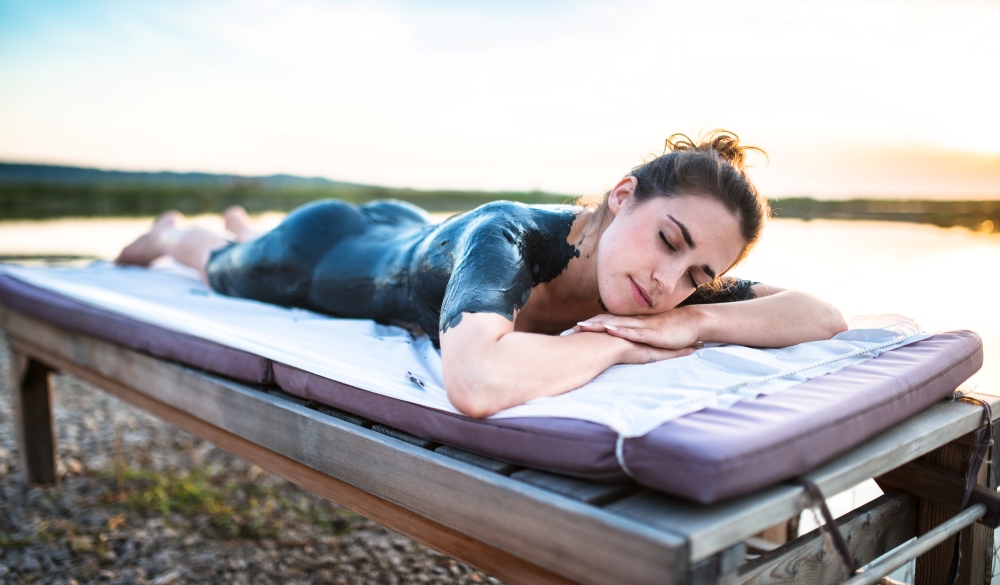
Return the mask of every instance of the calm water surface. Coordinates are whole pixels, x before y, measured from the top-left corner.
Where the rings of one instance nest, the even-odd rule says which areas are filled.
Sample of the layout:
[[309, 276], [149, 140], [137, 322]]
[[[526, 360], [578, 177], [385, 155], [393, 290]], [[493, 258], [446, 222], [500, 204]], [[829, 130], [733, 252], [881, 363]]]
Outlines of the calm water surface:
[[[838, 306], [848, 320], [857, 315], [894, 313], [912, 317], [928, 331], [971, 329], [983, 336], [986, 352], [986, 366], [968, 384], [983, 392], [1000, 393], [1000, 267], [1000, 234], [906, 223], [822, 220], [774, 220], [766, 229], [764, 238], [745, 263], [733, 270], [734, 274], [787, 288], [795, 288], [816, 294]], [[126, 243], [146, 230], [151, 219], [63, 219], [59, 220], [0, 222], [0, 256], [25, 255], [87, 255], [110, 259]], [[191, 219], [196, 224], [221, 228], [219, 219], [205, 216]], [[278, 224], [282, 216], [275, 213], [258, 218], [266, 226]]]

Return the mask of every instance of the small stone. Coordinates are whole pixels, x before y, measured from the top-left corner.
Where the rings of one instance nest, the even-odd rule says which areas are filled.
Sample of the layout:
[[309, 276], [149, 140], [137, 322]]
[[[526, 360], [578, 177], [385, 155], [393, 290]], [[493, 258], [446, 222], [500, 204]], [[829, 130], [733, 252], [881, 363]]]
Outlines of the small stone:
[[125, 523], [125, 515], [117, 515], [107, 520], [109, 530], [113, 531]]
[[153, 580], [152, 583], [154, 585], [169, 585], [174, 582], [181, 578], [181, 573], [177, 571], [171, 571], [171, 572], [161, 575]]
[[33, 556], [29, 554], [23, 557], [22, 563], [22, 567], [23, 571], [29, 573], [39, 571], [41, 567], [39, 561]]
[[73, 458], [66, 458], [65, 461], [66, 466], [70, 472], [77, 475], [81, 474], [83, 470], [83, 466], [77, 459]]
[[199, 543], [203, 540], [200, 535], [196, 534], [192, 534], [184, 538], [182, 542], [184, 546], [188, 546], [189, 547]]
[[313, 568], [318, 568], [336, 566], [338, 562], [337, 558], [331, 555], [325, 555], [314, 560], [312, 564]]
[[69, 539], [69, 543], [72, 550], [77, 553], [84, 553], [94, 551], [94, 544], [92, 539], [88, 536], [78, 535], [80, 536], [74, 536]]

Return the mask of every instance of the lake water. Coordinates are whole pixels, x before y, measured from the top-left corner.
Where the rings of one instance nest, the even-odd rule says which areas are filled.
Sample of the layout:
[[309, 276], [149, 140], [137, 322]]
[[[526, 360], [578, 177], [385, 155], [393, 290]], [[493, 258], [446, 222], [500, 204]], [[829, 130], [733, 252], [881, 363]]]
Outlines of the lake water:
[[[774, 220], [767, 228], [763, 239], [744, 264], [733, 270], [733, 274], [782, 287], [803, 290], [817, 295], [838, 306], [848, 320], [859, 315], [895, 313], [913, 318], [927, 331], [970, 329], [980, 334], [984, 340], [985, 362], [984, 368], [963, 387], [993, 394], [1000, 392], [1000, 267], [1000, 233], [972, 232], [963, 228], [940, 228], [929, 225], [882, 222], [817, 220]], [[70, 219], [39, 221], [0, 222], [0, 256], [92, 256], [111, 260], [121, 247], [145, 231], [152, 220], [148, 219]], [[829, 500], [834, 516], [841, 515], [882, 493], [871, 480]], [[222, 229], [217, 217], [192, 217], [193, 223]], [[283, 215], [274, 213], [258, 218], [263, 226], [275, 226]], [[809, 514], [802, 515], [802, 531], [810, 530], [814, 525]], [[898, 579], [906, 579], [912, 572], [912, 564], [893, 575]]]

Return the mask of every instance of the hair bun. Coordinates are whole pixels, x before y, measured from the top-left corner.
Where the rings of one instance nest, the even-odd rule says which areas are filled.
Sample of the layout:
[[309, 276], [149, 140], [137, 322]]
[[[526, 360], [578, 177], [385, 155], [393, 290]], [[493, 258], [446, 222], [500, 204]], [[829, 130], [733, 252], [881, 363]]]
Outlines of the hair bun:
[[741, 171], [745, 171], [747, 150], [757, 150], [766, 156], [766, 152], [757, 147], [741, 145], [738, 135], [732, 132], [721, 129], [716, 129], [700, 136], [697, 144], [689, 137], [682, 133], [677, 133], [668, 137], [665, 142], [664, 153], [688, 150], [705, 151], [713, 151]]

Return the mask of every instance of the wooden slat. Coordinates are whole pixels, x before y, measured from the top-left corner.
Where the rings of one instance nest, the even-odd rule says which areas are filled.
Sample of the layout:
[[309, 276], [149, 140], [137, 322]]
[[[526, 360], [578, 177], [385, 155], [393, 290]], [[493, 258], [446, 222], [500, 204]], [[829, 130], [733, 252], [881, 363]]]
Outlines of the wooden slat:
[[21, 470], [26, 484], [44, 484], [56, 482], [55, 442], [51, 408], [52, 404], [50, 378], [51, 370], [41, 363], [15, 350], [12, 357], [14, 380], [14, 415], [16, 421]]
[[13, 343], [20, 349], [103, 387], [117, 385], [148, 395], [238, 437], [244, 438], [283, 456], [528, 562], [583, 583], [675, 583], [687, 570], [686, 542], [672, 531], [649, 526], [602, 510], [386, 437], [240, 385], [45, 324], [9, 310], [4, 317]]
[[[920, 498], [949, 510], [953, 513], [958, 511], [966, 488], [965, 479], [954, 474], [920, 461], [914, 461], [879, 477], [880, 482], [906, 491]], [[977, 484], [970, 495], [969, 505], [981, 503], [987, 506], [987, 513], [979, 521], [990, 529], [1000, 528], [1000, 492]]]
[[[847, 543], [852, 557], [858, 566], [867, 564], [915, 536], [917, 500], [914, 496], [901, 491], [895, 490], [837, 519], [837, 523]], [[840, 582], [845, 576], [842, 562], [837, 555], [825, 553], [823, 537], [817, 529], [748, 563], [741, 568], [738, 583], [742, 585], [774, 585], [792, 583], [807, 583], [811, 585], [830, 585]]]
[[439, 445], [432, 441], [418, 437], [413, 435], [386, 425], [376, 424], [371, 427], [372, 430], [393, 438], [424, 449], [433, 449]]
[[[747, 537], [799, 514], [807, 506], [801, 486], [780, 484], [743, 497], [710, 506], [704, 506], [662, 494], [643, 492], [612, 503], [605, 508], [686, 536], [690, 540], [690, 561], [697, 562], [742, 541]], [[842, 456], [804, 475], [817, 484], [828, 497], [850, 488], [867, 479], [878, 476], [952, 441], [976, 429], [981, 423], [981, 408], [962, 402], [942, 402], [888, 430]], [[1000, 416], [1000, 396], [977, 394], [977, 398], [991, 402], [995, 416]]]
[[521, 468], [512, 464], [501, 461], [469, 452], [449, 446], [443, 445], [435, 449], [436, 452], [451, 458], [503, 475], [509, 475]]
[[638, 485], [631, 483], [621, 483], [607, 484], [588, 481], [536, 470], [525, 469], [510, 476], [516, 479], [566, 496], [581, 501], [596, 505], [602, 505], [622, 497], [638, 490]]
[[364, 428], [370, 428], [375, 424], [371, 420], [322, 404], [317, 404], [315, 407], [316, 410], [322, 413]]

